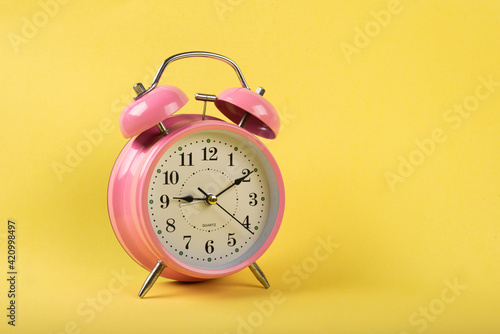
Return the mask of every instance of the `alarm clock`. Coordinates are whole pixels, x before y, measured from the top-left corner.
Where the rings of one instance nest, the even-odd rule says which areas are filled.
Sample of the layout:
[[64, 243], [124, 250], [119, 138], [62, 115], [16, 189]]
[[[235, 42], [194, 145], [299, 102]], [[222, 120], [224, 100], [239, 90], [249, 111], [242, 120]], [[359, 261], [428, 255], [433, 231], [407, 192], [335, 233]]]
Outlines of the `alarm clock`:
[[[277, 163], [268, 149], [256, 136], [274, 140], [279, 132], [280, 123], [277, 111], [263, 96], [265, 89], [250, 90], [239, 67], [230, 58], [210, 52], [196, 51], [177, 54], [164, 60], [148, 90], [140, 82], [133, 87], [137, 95], [122, 111], [119, 122], [121, 132], [125, 138], [131, 138], [120, 153], [112, 169], [108, 189], [108, 211], [113, 230], [118, 240], [129, 256], [150, 273], [139, 292], [139, 297], [144, 297], [159, 276], [175, 280], [189, 282], [205, 280], [229, 275], [248, 267], [265, 288], [269, 287], [268, 281], [256, 262], [272, 243], [280, 227], [284, 212], [285, 196], [283, 179]], [[234, 69], [242, 87], [227, 88], [218, 95], [196, 94], [195, 99], [203, 102], [203, 111], [199, 114], [174, 114], [188, 102], [188, 97], [177, 87], [170, 85], [157, 85], [165, 69], [171, 62], [192, 57], [202, 57], [223, 61]], [[212, 103], [231, 123], [206, 114], [207, 102]]]

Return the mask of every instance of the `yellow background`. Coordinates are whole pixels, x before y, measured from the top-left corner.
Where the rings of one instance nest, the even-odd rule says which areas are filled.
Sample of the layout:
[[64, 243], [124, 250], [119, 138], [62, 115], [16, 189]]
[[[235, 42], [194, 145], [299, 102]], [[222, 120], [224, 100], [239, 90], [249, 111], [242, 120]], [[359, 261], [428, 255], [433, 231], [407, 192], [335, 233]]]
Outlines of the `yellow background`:
[[[500, 190], [500, 66], [500, 2], [496, 1], [255, 1], [245, 0], [169, 1], [70, 1], [54, 6], [54, 0], [2, 2], [0, 34], [1, 114], [0, 130], [1, 226], [1, 331], [12, 333], [226, 333], [497, 333], [500, 328], [499, 254]], [[115, 159], [126, 142], [118, 130], [119, 111], [133, 96], [132, 85], [141, 80], [147, 88], [162, 61], [170, 55], [191, 50], [215, 51], [237, 61], [251, 87], [264, 86], [267, 97], [281, 113], [282, 129], [276, 141], [264, 140], [278, 161], [284, 177], [287, 197], [284, 222], [275, 242], [259, 262], [271, 284], [271, 290], [263, 289], [248, 270], [220, 279], [197, 284], [180, 284], [161, 278], [143, 301], [135, 296], [147, 273], [128, 257], [115, 238], [108, 220], [106, 198], [108, 178]], [[192, 99], [183, 112], [201, 112], [201, 103], [193, 100], [196, 92], [216, 94], [238, 83], [231, 68], [221, 62], [191, 58], [171, 65], [160, 82], [179, 86]], [[16, 328], [7, 325], [7, 218], [17, 222], [18, 286]], [[68, 152], [88, 143], [84, 133], [98, 129], [103, 135], [72, 168], [66, 164]], [[459, 117], [453, 108], [465, 105], [473, 111]], [[58, 177], [53, 164], [64, 164], [68, 169]], [[319, 240], [333, 243], [329, 254]], [[220, 116], [212, 105], [207, 113]], [[481, 80], [494, 81], [487, 88]]]

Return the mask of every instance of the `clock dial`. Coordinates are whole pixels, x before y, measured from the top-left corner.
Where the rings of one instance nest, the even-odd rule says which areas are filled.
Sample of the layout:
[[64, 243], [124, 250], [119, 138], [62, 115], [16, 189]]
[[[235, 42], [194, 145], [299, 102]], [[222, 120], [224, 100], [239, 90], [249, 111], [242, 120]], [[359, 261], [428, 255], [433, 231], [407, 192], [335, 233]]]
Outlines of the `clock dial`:
[[154, 167], [154, 171], [149, 182], [147, 201], [150, 222], [159, 240], [167, 251], [177, 259], [191, 266], [206, 269], [221, 269], [230, 267], [242, 262], [251, 256], [262, 246], [273, 227], [276, 217], [275, 203], [279, 198], [276, 178], [270, 163], [263, 152], [247, 138], [234, 132], [213, 129], [199, 131], [182, 137], [166, 150]]

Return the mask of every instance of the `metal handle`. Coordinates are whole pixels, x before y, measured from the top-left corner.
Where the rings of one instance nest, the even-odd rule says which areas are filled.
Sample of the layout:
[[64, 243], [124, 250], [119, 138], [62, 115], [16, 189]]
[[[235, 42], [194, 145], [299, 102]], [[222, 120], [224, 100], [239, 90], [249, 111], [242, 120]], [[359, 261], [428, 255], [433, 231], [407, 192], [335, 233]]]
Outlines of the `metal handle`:
[[145, 94], [146, 94], [156, 87], [167, 65], [174, 61], [186, 58], [199, 57], [218, 59], [231, 66], [235, 71], [241, 84], [245, 88], [250, 89], [245, 80], [241, 71], [235, 62], [228, 58], [224, 56], [217, 54], [208, 52], [200, 51], [191, 51], [177, 54], [170, 57], [165, 60], [162, 64], [156, 75], [153, 80], [152, 85], [146, 90], [142, 92], [137, 95], [136, 99]]

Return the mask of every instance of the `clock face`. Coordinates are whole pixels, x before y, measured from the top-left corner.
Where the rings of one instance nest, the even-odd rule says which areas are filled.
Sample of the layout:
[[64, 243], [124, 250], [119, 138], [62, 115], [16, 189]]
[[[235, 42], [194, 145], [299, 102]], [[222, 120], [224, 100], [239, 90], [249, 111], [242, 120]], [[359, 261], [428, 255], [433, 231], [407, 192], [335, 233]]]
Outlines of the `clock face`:
[[222, 269], [231, 267], [248, 259], [262, 247], [272, 230], [277, 218], [279, 196], [277, 179], [271, 164], [264, 153], [249, 139], [235, 132], [217, 129], [209, 129], [192, 133], [179, 139], [164, 152], [156, 164], [148, 185], [147, 200], [149, 219], [155, 233], [165, 250], [178, 260], [195, 268], [208, 269]]

